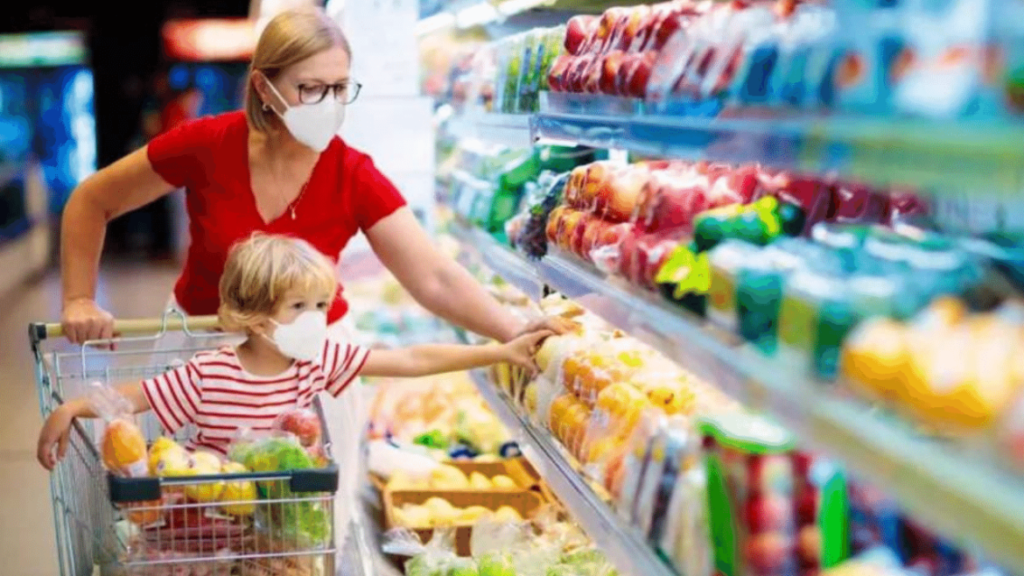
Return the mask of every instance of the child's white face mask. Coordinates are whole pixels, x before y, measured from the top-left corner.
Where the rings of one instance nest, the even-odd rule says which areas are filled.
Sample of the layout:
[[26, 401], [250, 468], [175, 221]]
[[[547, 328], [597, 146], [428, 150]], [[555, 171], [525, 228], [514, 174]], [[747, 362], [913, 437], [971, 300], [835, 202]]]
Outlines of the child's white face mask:
[[275, 345], [282, 354], [299, 361], [311, 361], [319, 357], [323, 352], [328, 332], [326, 312], [309, 310], [301, 313], [290, 324], [281, 324], [271, 319], [276, 327], [272, 336], [267, 338]]

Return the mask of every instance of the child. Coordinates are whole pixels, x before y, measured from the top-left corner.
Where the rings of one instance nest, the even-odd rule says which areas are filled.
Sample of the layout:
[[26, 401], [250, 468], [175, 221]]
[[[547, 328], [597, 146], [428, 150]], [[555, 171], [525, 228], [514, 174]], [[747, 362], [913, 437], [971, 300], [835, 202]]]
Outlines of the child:
[[[151, 408], [169, 434], [192, 422], [195, 426], [187, 448], [210, 450], [225, 456], [234, 435], [240, 428], [269, 429], [276, 416], [287, 410], [308, 405], [321, 390], [337, 396], [358, 376], [415, 377], [464, 370], [506, 362], [534, 370], [532, 354], [547, 332], [530, 333], [509, 343], [474, 346], [450, 345], [424, 345], [395, 350], [372, 350], [329, 338], [326, 312], [336, 291], [335, 270], [327, 258], [303, 240], [271, 235], [258, 234], [231, 249], [219, 286], [221, 304], [218, 313], [223, 329], [247, 334], [247, 339], [238, 346], [197, 353], [186, 365], [145, 381], [122, 385], [117, 389], [131, 404], [136, 414]], [[40, 434], [37, 455], [41, 464], [50, 471], [64, 455], [73, 418], [96, 418], [87, 399], [69, 400], [49, 416]]]

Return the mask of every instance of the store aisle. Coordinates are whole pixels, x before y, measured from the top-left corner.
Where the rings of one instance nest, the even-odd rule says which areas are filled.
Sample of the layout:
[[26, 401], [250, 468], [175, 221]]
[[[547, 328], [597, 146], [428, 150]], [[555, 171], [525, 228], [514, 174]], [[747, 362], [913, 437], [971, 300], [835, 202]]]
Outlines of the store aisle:
[[[54, 273], [0, 301], [0, 372], [3, 378], [0, 387], [0, 501], [0, 556], [3, 560], [2, 573], [20, 576], [52, 576], [59, 573], [54, 549], [53, 522], [48, 475], [35, 461], [35, 441], [41, 422], [32, 358], [29, 351], [26, 328], [30, 321], [58, 319], [60, 307], [59, 277]], [[106, 265], [99, 289], [98, 300], [119, 317], [141, 317], [157, 315], [162, 311], [177, 273], [177, 267], [137, 263]]]

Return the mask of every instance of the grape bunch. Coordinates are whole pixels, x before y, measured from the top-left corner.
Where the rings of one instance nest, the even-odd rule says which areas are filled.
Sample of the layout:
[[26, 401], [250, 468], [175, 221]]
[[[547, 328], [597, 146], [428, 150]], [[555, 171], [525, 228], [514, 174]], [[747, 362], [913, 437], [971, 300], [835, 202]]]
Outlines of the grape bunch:
[[564, 191], [570, 175], [566, 173], [549, 179], [542, 177], [540, 183], [544, 193], [527, 206], [528, 218], [525, 223], [516, 243], [516, 247], [530, 258], [538, 260], [544, 257], [547, 251], [547, 240], [545, 230], [550, 213], [561, 203]]

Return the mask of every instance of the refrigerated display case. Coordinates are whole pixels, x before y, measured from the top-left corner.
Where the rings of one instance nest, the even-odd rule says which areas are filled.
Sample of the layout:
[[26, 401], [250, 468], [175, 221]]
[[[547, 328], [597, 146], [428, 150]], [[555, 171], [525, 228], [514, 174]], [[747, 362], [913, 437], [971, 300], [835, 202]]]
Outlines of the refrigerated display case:
[[79, 31], [0, 35], [0, 261], [7, 263], [3, 269], [11, 271], [0, 285], [0, 292], [8, 289], [46, 264], [50, 255], [50, 222], [58, 218], [72, 190], [97, 168], [97, 146], [95, 125], [93, 76], [89, 64], [84, 34]]
[[[546, 185], [523, 197], [518, 214], [502, 223], [455, 216], [450, 230], [463, 243], [465, 263], [503, 278], [543, 307], [553, 293], [569, 299], [576, 314], [594, 315], [744, 405], [742, 425], [688, 407], [689, 433], [700, 444], [709, 495], [706, 500], [716, 563], [710, 572], [673, 560], [659, 540], [664, 516], [688, 509], [668, 505], [638, 521], [635, 507], [623, 516], [622, 484], [594, 474], [592, 450], [608, 450], [605, 442], [582, 450], [593, 426], [608, 424], [568, 374], [612, 373], [599, 381], [641, 404], [667, 401], [616, 360], [581, 356], [549, 374], [561, 385], [477, 373], [478, 387], [505, 423], [523, 437], [524, 453], [623, 574], [812, 574], [873, 569], [947, 576], [989, 569], [1010, 574], [1024, 573], [1024, 484], [1019, 445], [1024, 384], [1013, 360], [1021, 346], [1023, 202], [1019, 195], [1024, 122], [1017, 104], [1022, 66], [1019, 4], [1008, 2], [691, 2], [679, 0], [570, 17], [560, 27], [522, 30], [479, 49], [456, 114], [438, 134], [452, 150], [467, 142], [512, 148], [566, 143], [610, 151], [608, 158], [550, 175]], [[453, 210], [487, 202], [495, 184], [464, 187]], [[567, 398], [553, 420], [536, 417], [546, 389]], [[637, 461], [646, 467], [672, 437], [650, 433]], [[761, 459], [772, 463], [770, 491], [757, 477]], [[890, 554], [864, 556], [863, 534]], [[614, 487], [611, 497], [592, 488], [595, 481]], [[813, 506], [800, 494], [817, 485]], [[744, 511], [740, 494], [753, 495]]]

